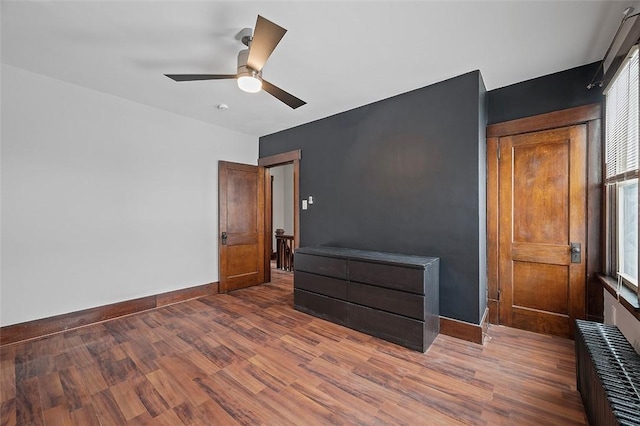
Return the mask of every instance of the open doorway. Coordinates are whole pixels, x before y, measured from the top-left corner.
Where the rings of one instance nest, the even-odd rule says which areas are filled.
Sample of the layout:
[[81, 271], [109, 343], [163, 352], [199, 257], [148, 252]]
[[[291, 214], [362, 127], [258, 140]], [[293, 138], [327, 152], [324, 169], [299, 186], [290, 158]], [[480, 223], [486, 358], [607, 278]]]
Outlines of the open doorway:
[[[290, 245], [290, 260], [289, 270], [293, 271], [295, 257], [294, 252], [300, 245], [300, 208], [299, 183], [301, 150], [296, 150], [258, 159], [258, 165], [264, 168], [264, 194], [264, 222], [265, 226], [264, 251], [264, 270], [265, 282], [271, 282], [272, 254], [277, 252], [279, 238], [275, 235], [276, 229], [283, 229], [282, 235], [290, 238], [284, 238]], [[273, 194], [274, 190], [278, 191], [282, 189], [282, 196], [276, 194], [276, 211], [282, 204], [282, 221], [277, 217], [274, 227]], [[274, 269], [280, 272], [285, 272], [281, 269], [277, 269], [277, 257]], [[293, 195], [285, 201], [285, 193]], [[276, 180], [280, 174], [280, 181]], [[278, 223], [284, 226], [279, 228]], [[288, 233], [290, 228], [292, 233]], [[274, 178], [272, 184], [272, 175]]]
[[271, 177], [271, 227], [272, 233], [271, 237], [272, 241], [271, 268], [289, 272], [293, 272], [293, 261], [295, 230], [294, 229], [294, 199], [293, 186], [294, 170], [293, 163], [289, 163], [272, 167], [268, 169]]

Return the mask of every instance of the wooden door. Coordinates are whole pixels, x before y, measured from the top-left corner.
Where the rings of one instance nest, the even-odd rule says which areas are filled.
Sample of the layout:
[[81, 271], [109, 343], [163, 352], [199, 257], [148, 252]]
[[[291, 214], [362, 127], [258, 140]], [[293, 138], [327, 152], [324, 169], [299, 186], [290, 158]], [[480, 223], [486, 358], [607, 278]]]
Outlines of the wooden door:
[[573, 320], [585, 317], [586, 253], [581, 253], [580, 263], [571, 263], [571, 243], [578, 243], [583, 250], [586, 245], [586, 124], [499, 138], [499, 207], [499, 227], [498, 276], [500, 295], [500, 324], [538, 332], [571, 337]]
[[220, 161], [219, 166], [219, 257], [220, 276], [219, 283], [221, 292], [226, 292], [241, 288], [264, 283], [264, 167]]

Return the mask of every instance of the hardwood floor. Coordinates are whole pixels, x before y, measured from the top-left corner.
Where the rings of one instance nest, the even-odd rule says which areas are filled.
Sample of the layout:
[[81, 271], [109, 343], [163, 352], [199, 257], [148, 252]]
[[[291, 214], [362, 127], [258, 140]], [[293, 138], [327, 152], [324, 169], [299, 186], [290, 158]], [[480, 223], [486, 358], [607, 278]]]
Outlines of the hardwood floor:
[[292, 310], [292, 274], [274, 270], [272, 283], [235, 292], [188, 301], [32, 341], [1, 347], [0, 425], [96, 425], [147, 424], [167, 425], [258, 424], [278, 425], [327, 424], [492, 425], [587, 424], [576, 383], [573, 341], [491, 325], [488, 340], [483, 346], [441, 335], [424, 355]]

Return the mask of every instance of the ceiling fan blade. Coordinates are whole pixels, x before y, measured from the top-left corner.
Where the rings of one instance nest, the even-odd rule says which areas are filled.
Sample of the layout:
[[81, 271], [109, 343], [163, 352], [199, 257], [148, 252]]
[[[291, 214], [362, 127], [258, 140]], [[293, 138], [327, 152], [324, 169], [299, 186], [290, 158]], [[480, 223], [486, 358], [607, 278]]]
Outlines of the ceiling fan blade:
[[237, 76], [234, 74], [166, 74], [164, 75], [178, 82], [187, 81], [206, 80], [229, 79], [235, 79]]
[[295, 109], [306, 104], [306, 102], [294, 96], [283, 90], [263, 79], [262, 82], [262, 89], [278, 99], [289, 106], [293, 109]]
[[247, 62], [249, 67], [257, 71], [261, 70], [269, 57], [287, 31], [287, 30], [268, 20], [259, 15], [258, 16], [250, 47]]

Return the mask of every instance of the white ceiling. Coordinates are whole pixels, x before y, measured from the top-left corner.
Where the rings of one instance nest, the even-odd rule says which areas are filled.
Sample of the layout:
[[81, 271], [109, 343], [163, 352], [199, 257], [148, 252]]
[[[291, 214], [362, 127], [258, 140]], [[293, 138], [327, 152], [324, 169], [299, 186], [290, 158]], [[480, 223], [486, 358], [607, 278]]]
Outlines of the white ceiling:
[[[285, 1], [91, 1], [1, 1], [1, 57], [2, 63], [252, 135], [261, 136], [321, 118], [479, 69], [489, 90], [602, 59], [628, 5], [640, 6], [640, 2], [596, 1], [438, 1], [347, 1]], [[257, 13], [289, 30], [263, 69], [265, 79], [309, 103], [294, 111], [266, 93], [250, 94], [239, 91], [234, 80], [174, 83], [164, 73], [235, 73], [237, 52], [245, 47], [234, 37], [244, 27], [254, 27]], [[230, 105], [226, 112], [215, 108], [220, 102]]]

